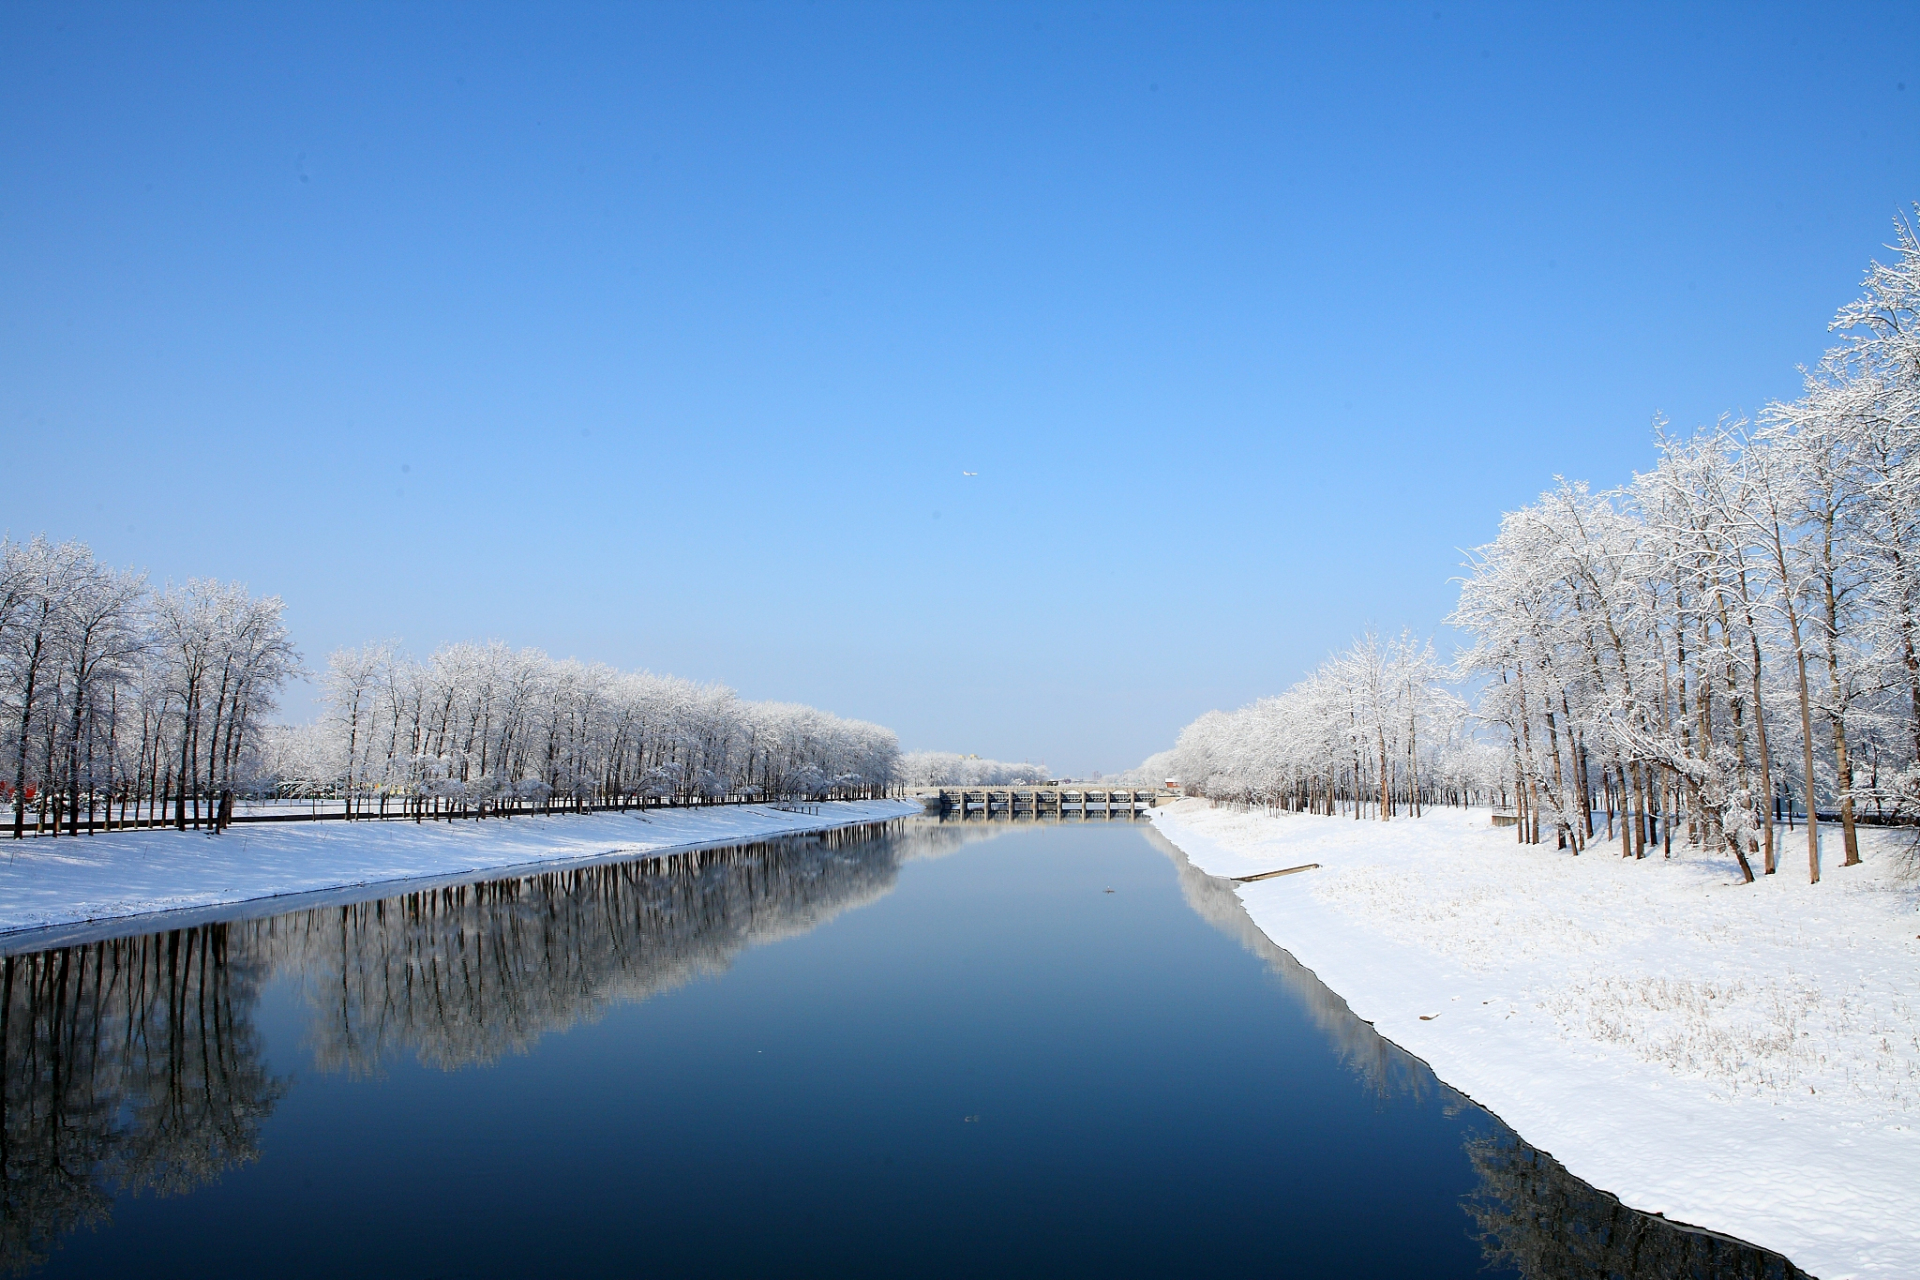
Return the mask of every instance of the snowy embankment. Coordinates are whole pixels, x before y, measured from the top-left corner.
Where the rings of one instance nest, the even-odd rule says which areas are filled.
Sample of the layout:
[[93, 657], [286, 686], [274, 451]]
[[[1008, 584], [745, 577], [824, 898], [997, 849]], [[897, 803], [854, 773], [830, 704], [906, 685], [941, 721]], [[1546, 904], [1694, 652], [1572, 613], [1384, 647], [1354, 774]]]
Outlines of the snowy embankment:
[[1548, 846], [1518, 846], [1513, 829], [1492, 829], [1487, 810], [1446, 810], [1386, 824], [1314, 816], [1243, 813], [1191, 799], [1153, 812], [1158, 828], [1209, 875], [1242, 876], [1317, 861], [1322, 869], [1237, 887], [1254, 922], [1388, 1037], [1585, 1180], [1635, 1207], [1775, 1249], [1821, 1279], [1920, 1276], [1920, 888], [1903, 877], [1892, 834], [1863, 831], [1864, 866], [1842, 868], [1834, 839], [1819, 886], [1806, 884], [1804, 833], [1786, 834], [1781, 874], [1743, 887], [1731, 858], [1624, 859], [1604, 844], [1577, 858]]
[[897, 818], [923, 812], [917, 800], [823, 802], [811, 812], [791, 812], [759, 804], [422, 823], [391, 821], [297, 823], [233, 827], [220, 834], [158, 830], [8, 842], [8, 859], [0, 869], [0, 942], [7, 950], [65, 940], [57, 927], [196, 909], [228, 909], [262, 900], [415, 881], [441, 881], [756, 840]]

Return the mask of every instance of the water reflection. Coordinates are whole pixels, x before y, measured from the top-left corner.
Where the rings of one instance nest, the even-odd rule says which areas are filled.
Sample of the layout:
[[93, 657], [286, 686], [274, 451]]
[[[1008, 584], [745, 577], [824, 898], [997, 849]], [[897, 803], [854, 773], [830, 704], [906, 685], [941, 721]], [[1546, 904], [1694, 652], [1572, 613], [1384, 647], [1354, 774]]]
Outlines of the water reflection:
[[62, 1235], [108, 1221], [113, 1197], [124, 1192], [183, 1193], [256, 1156], [259, 1126], [285, 1091], [264, 1065], [262, 1041], [250, 1021], [263, 982], [280, 975], [297, 983], [311, 1007], [310, 1040], [317, 1068], [365, 1075], [396, 1052], [448, 1070], [525, 1050], [543, 1035], [595, 1017], [614, 1002], [640, 1000], [724, 968], [745, 947], [806, 931], [891, 890], [903, 860], [949, 852], [968, 837], [930, 827], [891, 840], [862, 828], [405, 895], [373, 902], [97, 942], [0, 960], [0, 1266], [19, 1272], [41, 1263]]
[[1445, 1089], [1425, 1063], [1377, 1033], [1372, 1025], [1355, 1016], [1345, 1001], [1284, 950], [1272, 942], [1251, 919], [1229, 880], [1211, 877], [1193, 866], [1182, 852], [1154, 828], [1146, 828], [1147, 838], [1174, 862], [1184, 899], [1194, 912], [1262, 961], [1306, 1010], [1342, 1062], [1350, 1066], [1370, 1091], [1380, 1098], [1405, 1096], [1423, 1100]]
[[850, 828], [811, 836], [611, 864], [421, 893], [267, 920], [246, 930], [246, 944], [269, 968], [297, 982], [314, 1012], [310, 1034], [317, 1068], [365, 1075], [401, 1051], [442, 1070], [491, 1062], [509, 1052], [524, 1052], [543, 1035], [595, 1019], [613, 1003], [639, 1001], [724, 969], [748, 946], [810, 931], [839, 913], [881, 897], [893, 887], [907, 844]]
[[284, 1089], [263, 1067], [260, 1040], [250, 1021], [258, 990], [260, 967], [244, 952], [234, 952], [230, 927], [218, 925], [0, 959], [0, 1262], [16, 1271], [39, 1263], [64, 1233], [106, 1220], [113, 1195], [123, 1191], [183, 1194], [232, 1166], [256, 1159], [259, 1127]]
[[1488, 1261], [1528, 1277], [1619, 1277], [1623, 1280], [1689, 1278], [1720, 1280], [1811, 1280], [1782, 1256], [1744, 1242], [1635, 1211], [1567, 1173], [1557, 1162], [1496, 1121], [1496, 1132], [1468, 1141], [1467, 1152], [1482, 1182], [1465, 1207], [1477, 1225]]
[[1384, 1038], [1351, 1011], [1345, 1001], [1264, 934], [1250, 918], [1229, 880], [1205, 875], [1154, 828], [1147, 838], [1174, 862], [1185, 899], [1196, 913], [1261, 959], [1305, 1008], [1343, 1062], [1379, 1097], [1439, 1098], [1450, 1112], [1469, 1108], [1484, 1118], [1482, 1131], [1468, 1139], [1465, 1150], [1481, 1182], [1463, 1206], [1473, 1221], [1489, 1267], [1512, 1270], [1528, 1280], [1677, 1280], [1812, 1280], [1783, 1256], [1743, 1242], [1639, 1212], [1570, 1174], [1548, 1154], [1529, 1145], [1499, 1119], [1439, 1081], [1427, 1064]]
[[[284, 983], [306, 1009], [307, 1044], [319, 1069], [372, 1075], [401, 1054], [449, 1071], [526, 1051], [542, 1037], [727, 968], [749, 946], [805, 932], [893, 890], [903, 865], [1007, 833], [1013, 824], [918, 821], [576, 869], [0, 958], [0, 1266], [19, 1271], [38, 1265], [66, 1233], [107, 1222], [115, 1196], [130, 1193], [181, 1194], [258, 1155], [260, 1129], [287, 1087], [269, 1071], [253, 1013], [269, 980]], [[1228, 882], [1206, 877], [1148, 827], [1146, 834], [1171, 860], [1190, 908], [1266, 963], [1371, 1093], [1467, 1114], [1467, 1155], [1479, 1181], [1460, 1229], [1474, 1232], [1490, 1266], [1529, 1277], [1801, 1277], [1778, 1255], [1639, 1213], [1572, 1177], [1356, 1017], [1343, 1001], [1254, 926]]]

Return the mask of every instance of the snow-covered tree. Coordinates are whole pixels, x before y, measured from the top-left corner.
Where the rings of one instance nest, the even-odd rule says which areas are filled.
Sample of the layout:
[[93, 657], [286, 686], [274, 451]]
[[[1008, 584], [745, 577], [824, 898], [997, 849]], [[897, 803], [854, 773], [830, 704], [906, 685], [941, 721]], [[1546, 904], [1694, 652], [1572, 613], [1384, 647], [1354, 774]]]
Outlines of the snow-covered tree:
[[199, 581], [153, 593], [140, 575], [99, 565], [84, 544], [35, 538], [24, 544], [0, 541], [0, 739], [9, 777], [0, 784], [10, 807], [15, 837], [24, 834], [28, 818], [53, 834], [162, 821], [170, 805], [175, 823], [219, 826], [229, 818], [235, 792], [253, 784], [261, 725], [299, 661], [283, 626], [280, 600], [252, 598], [243, 587]]
[[1920, 404], [1920, 244], [1907, 220], [1896, 224], [1895, 265], [1870, 268], [1864, 294], [1833, 321], [1848, 337], [1807, 374], [1801, 398], [1768, 407], [1759, 430], [1727, 422], [1682, 441], [1658, 432], [1658, 463], [1627, 486], [1599, 495], [1566, 483], [1503, 519], [1497, 540], [1475, 552], [1453, 621], [1471, 635], [1460, 669], [1483, 686], [1478, 717], [1505, 741], [1523, 840], [1539, 841], [1543, 826], [1576, 852], [1595, 836], [1596, 813], [1630, 856], [1682, 843], [1730, 852], [1751, 880], [1755, 853], [1765, 874], [1777, 869], [1778, 826], [1804, 812], [1810, 877], [1819, 880], [1821, 806], [1839, 821], [1844, 861], [1860, 860], [1855, 827], [1868, 803], [1878, 818], [1913, 817], [1920, 805]]
[[[726, 800], [860, 798], [884, 795], [896, 783], [897, 742], [889, 730], [797, 704], [742, 702], [731, 689], [642, 672], [625, 672], [498, 644], [448, 644], [420, 663], [387, 644], [339, 651], [330, 658], [318, 739], [284, 738], [287, 758], [275, 764], [288, 787], [319, 788], [345, 798], [350, 812], [424, 816], [501, 814], [568, 807], [706, 803]], [[324, 783], [310, 774], [320, 760], [332, 769]]]
[[903, 785], [922, 787], [955, 786], [997, 786], [1044, 782], [1054, 776], [1044, 763], [1026, 762], [1008, 762], [948, 752], [919, 751], [905, 754], [900, 759], [900, 774]]
[[1444, 673], [1430, 646], [1407, 633], [1388, 643], [1369, 633], [1286, 692], [1234, 712], [1210, 712], [1183, 730], [1166, 766], [1188, 794], [1307, 813], [1386, 819], [1419, 813], [1427, 805], [1481, 802], [1497, 780], [1483, 769], [1484, 757], [1466, 730], [1466, 704], [1445, 686]]

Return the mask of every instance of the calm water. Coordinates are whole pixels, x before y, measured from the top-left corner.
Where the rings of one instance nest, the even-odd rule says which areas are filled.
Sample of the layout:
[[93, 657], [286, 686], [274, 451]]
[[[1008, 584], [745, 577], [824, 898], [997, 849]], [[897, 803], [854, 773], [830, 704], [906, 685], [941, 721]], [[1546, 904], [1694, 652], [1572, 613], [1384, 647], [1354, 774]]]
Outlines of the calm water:
[[37, 1275], [195, 1276], [848, 1275], [1794, 1276], [1777, 1257], [1633, 1213], [1576, 1181], [1384, 1040], [1252, 927], [1225, 885], [1196, 873], [1149, 829], [1131, 824], [1010, 825], [914, 823], [631, 863], [17, 955], [5, 960], [4, 1221], [0, 1258]]

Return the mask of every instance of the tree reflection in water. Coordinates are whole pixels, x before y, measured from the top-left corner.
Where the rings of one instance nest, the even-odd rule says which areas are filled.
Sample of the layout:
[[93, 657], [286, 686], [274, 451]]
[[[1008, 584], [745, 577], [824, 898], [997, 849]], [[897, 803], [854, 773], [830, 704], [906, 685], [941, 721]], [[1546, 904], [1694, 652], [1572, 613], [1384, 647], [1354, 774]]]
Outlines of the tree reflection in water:
[[1484, 1131], [1469, 1138], [1465, 1150], [1481, 1182], [1463, 1205], [1476, 1228], [1488, 1265], [1512, 1270], [1528, 1280], [1811, 1280], [1782, 1256], [1746, 1243], [1642, 1213], [1571, 1175], [1548, 1154], [1530, 1146], [1499, 1119], [1439, 1081], [1426, 1064], [1383, 1037], [1351, 1011], [1344, 1000], [1268, 938], [1250, 918], [1229, 880], [1207, 876], [1154, 829], [1147, 836], [1175, 865], [1185, 899], [1196, 913], [1261, 959], [1302, 1003], [1336, 1052], [1379, 1097], [1439, 1098], [1450, 1114], [1469, 1108], [1484, 1116]]
[[[1006, 825], [912, 822], [576, 869], [0, 958], [0, 1265], [17, 1270], [35, 1266], [67, 1232], [106, 1221], [118, 1193], [180, 1194], [257, 1155], [260, 1128], [285, 1089], [269, 1070], [251, 1017], [264, 981], [280, 976], [298, 986], [313, 1012], [309, 1036], [317, 1067], [366, 1075], [401, 1053], [448, 1070], [528, 1050], [540, 1037], [724, 969], [748, 946], [802, 933], [892, 890], [902, 863], [1012, 830]], [[1532, 1277], [1801, 1277], [1778, 1255], [1639, 1213], [1579, 1181], [1483, 1111], [1466, 1151], [1481, 1183], [1465, 1204], [1490, 1264]], [[1479, 1109], [1439, 1082], [1422, 1062], [1389, 1043], [1253, 924], [1227, 882], [1204, 876], [1152, 831], [1147, 833], [1173, 861], [1191, 908], [1256, 955], [1297, 995], [1336, 1052], [1377, 1096], [1431, 1099], [1451, 1110]]]
[[317, 1067], [364, 1075], [394, 1054], [410, 1052], [427, 1064], [450, 1070], [526, 1050], [543, 1035], [597, 1017], [613, 1002], [638, 1001], [725, 968], [747, 946], [803, 933], [892, 889], [902, 861], [941, 854], [983, 835], [911, 823], [883, 837], [878, 826], [582, 868], [253, 920], [101, 941], [0, 960], [0, 1267], [18, 1271], [39, 1264], [63, 1235], [108, 1220], [113, 1197], [124, 1192], [182, 1193], [257, 1155], [258, 1128], [285, 1090], [264, 1064], [263, 1045], [250, 1020], [262, 983], [276, 975], [297, 983], [314, 1009], [310, 1035]]
[[258, 990], [259, 966], [232, 949], [232, 927], [217, 925], [0, 959], [0, 1236], [0, 1262], [14, 1271], [35, 1265], [66, 1232], [106, 1220], [113, 1194], [123, 1191], [175, 1194], [189, 1190], [229, 1167], [256, 1159], [258, 1128], [283, 1091], [263, 1066], [259, 1038], [249, 1020]]
[[374, 902], [278, 917], [255, 926], [248, 942], [275, 970], [297, 980], [315, 1012], [311, 1032], [317, 1067], [364, 1075], [395, 1053], [411, 1052], [426, 1064], [449, 1070], [525, 1051], [544, 1034], [598, 1018], [612, 1004], [639, 1001], [724, 969], [746, 947], [808, 932], [839, 913], [889, 893], [910, 845], [861, 827], [809, 836], [597, 866], [407, 895]]
[[1731, 1238], [1682, 1226], [1631, 1209], [1569, 1174], [1548, 1155], [1529, 1146], [1501, 1124], [1494, 1133], [1469, 1140], [1467, 1151], [1482, 1182], [1467, 1203], [1490, 1263], [1511, 1268], [1526, 1277], [1693, 1278], [1700, 1280], [1809, 1280], [1806, 1274], [1780, 1255]]

